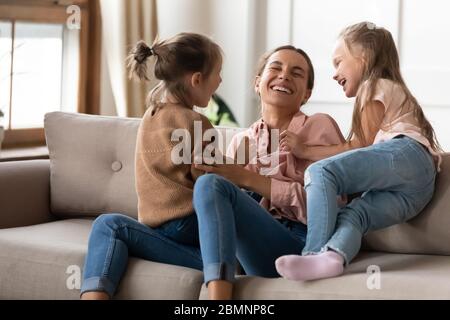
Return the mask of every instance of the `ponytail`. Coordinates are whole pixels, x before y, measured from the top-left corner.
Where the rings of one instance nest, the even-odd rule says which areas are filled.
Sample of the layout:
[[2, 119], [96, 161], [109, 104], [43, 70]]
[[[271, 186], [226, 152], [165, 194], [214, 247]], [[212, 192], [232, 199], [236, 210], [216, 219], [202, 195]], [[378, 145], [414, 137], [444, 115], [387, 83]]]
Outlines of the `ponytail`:
[[150, 47], [143, 41], [141, 39], [135, 46], [131, 51], [127, 59], [127, 66], [129, 69], [129, 77], [130, 79], [134, 77], [138, 78], [140, 80], [149, 80], [147, 73], [147, 59], [151, 56], [155, 55], [154, 50]]

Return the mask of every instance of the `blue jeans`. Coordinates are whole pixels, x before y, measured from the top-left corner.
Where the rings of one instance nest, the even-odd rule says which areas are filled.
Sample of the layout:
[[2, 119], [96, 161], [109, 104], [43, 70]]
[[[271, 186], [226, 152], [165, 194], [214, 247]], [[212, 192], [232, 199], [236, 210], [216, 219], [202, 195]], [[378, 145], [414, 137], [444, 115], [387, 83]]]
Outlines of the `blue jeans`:
[[183, 266], [201, 270], [203, 266], [199, 247], [197, 219], [194, 214], [168, 222], [157, 228], [152, 228], [139, 222], [135, 219], [121, 214], [102, 214], [94, 221], [90, 235], [83, 273], [83, 281], [80, 293], [91, 291], [104, 291], [111, 297], [113, 296], [122, 276], [126, 269], [129, 255], [139, 257], [146, 260]]
[[152, 228], [141, 223], [130, 217], [119, 214], [105, 214], [98, 217], [94, 222], [89, 240], [88, 251], [85, 262], [81, 292], [94, 291], [103, 291], [113, 296], [127, 265], [128, 255], [136, 256], [147, 260], [183, 266], [203, 270], [206, 284], [212, 280], [224, 280], [233, 281], [237, 257], [246, 274], [267, 277], [278, 277], [274, 264], [275, 259], [284, 254], [300, 254], [306, 239], [306, 225], [285, 219], [277, 220], [258, 204], [259, 195], [243, 191], [227, 180], [214, 174], [208, 174], [199, 178], [195, 184], [194, 193], [194, 203], [197, 214], [192, 214], [185, 218], [174, 220], [165, 224], [158, 228]]
[[[406, 136], [400, 136], [391, 140], [364, 148], [349, 151], [315, 163], [308, 167], [305, 173], [305, 188], [307, 195], [308, 221], [308, 232], [306, 244], [303, 250], [303, 254], [314, 254], [331, 249], [341, 254], [347, 264], [354, 258], [360, 249], [362, 236], [369, 231], [380, 229], [404, 222], [416, 216], [432, 198], [434, 190], [436, 171], [433, 159], [429, 152], [421, 144]], [[336, 202], [336, 195], [357, 193], [364, 192], [361, 197], [355, 199], [345, 207], [339, 208]]]
[[216, 174], [207, 174], [200, 177], [194, 185], [194, 206], [198, 219], [201, 251], [202, 253], [205, 283], [218, 279], [230, 281], [234, 281], [234, 274], [236, 266], [236, 256], [247, 275], [266, 277], [278, 277], [274, 262], [280, 255], [291, 254], [300, 254], [306, 238], [306, 226], [300, 222], [296, 222], [285, 219], [277, 220], [256, 201], [255, 194], [245, 192], [231, 182]]

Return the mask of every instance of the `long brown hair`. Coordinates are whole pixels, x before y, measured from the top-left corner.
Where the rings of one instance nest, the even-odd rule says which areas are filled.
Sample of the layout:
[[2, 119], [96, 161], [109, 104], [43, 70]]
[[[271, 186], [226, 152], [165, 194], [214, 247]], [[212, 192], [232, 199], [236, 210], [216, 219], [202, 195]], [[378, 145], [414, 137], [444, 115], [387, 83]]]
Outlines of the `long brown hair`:
[[147, 98], [147, 107], [157, 108], [161, 106], [155, 97], [159, 93], [165, 89], [176, 98], [179, 102], [188, 107], [192, 106], [191, 98], [184, 84], [183, 77], [190, 72], [201, 72], [206, 78], [211, 74], [216, 64], [222, 59], [222, 52], [219, 46], [214, 42], [205, 36], [194, 33], [180, 33], [170, 39], [164, 40], [155, 39], [150, 48], [144, 41], [139, 41], [131, 51], [127, 59], [130, 78], [134, 76], [141, 80], [149, 80], [147, 65], [149, 57], [153, 57], [155, 59], [152, 72], [154, 77], [162, 81], [150, 92]]
[[375, 92], [378, 80], [383, 78], [391, 80], [399, 85], [403, 90], [405, 94], [405, 98], [401, 105], [402, 113], [405, 106], [409, 105], [419, 126], [424, 137], [427, 138], [432, 148], [437, 151], [442, 150], [438, 142], [433, 128], [425, 116], [421, 107], [406, 85], [400, 70], [399, 56], [394, 41], [390, 32], [384, 28], [376, 27], [375, 24], [368, 22], [363, 22], [349, 26], [340, 33], [339, 38], [343, 40], [349, 50], [353, 55], [355, 46], [359, 46], [362, 50], [364, 65], [363, 77], [361, 82], [365, 85], [360, 87], [357, 91], [352, 120], [352, 126], [347, 139], [350, 140], [354, 135], [364, 143], [367, 143], [361, 124], [361, 111], [363, 106], [371, 101]]

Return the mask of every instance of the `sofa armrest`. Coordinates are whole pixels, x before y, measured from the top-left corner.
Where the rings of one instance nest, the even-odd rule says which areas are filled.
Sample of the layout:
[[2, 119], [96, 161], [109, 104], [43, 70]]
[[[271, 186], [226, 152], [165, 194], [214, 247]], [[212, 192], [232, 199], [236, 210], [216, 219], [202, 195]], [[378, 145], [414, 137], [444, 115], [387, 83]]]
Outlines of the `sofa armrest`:
[[50, 195], [50, 160], [29, 160], [24, 161], [0, 162], [0, 228], [9, 228], [37, 224], [47, 222], [53, 220], [49, 209]]

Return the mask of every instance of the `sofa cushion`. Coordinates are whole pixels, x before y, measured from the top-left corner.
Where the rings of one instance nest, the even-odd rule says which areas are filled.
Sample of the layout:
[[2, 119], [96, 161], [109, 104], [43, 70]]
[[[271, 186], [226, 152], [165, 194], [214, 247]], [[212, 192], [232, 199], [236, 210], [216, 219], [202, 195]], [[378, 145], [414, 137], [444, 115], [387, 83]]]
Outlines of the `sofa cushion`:
[[[288, 280], [281, 278], [266, 278], [242, 276], [237, 279], [233, 294], [233, 299], [366, 299], [450, 299], [450, 257], [443, 256], [372, 253], [365, 252], [360, 254], [346, 270], [344, 275], [339, 277], [306, 282]], [[199, 299], [207, 299], [207, 290], [203, 284]]]
[[364, 247], [369, 250], [399, 253], [434, 254], [450, 255], [450, 234], [449, 230], [450, 222], [450, 154], [444, 154], [441, 170], [437, 177], [435, 192], [432, 200], [422, 212], [414, 218], [407, 222], [384, 229], [369, 233], [365, 236]]
[[137, 197], [135, 189], [134, 168], [136, 137], [140, 119], [99, 116], [61, 112], [52, 112], [46, 114], [44, 122], [46, 139], [49, 151], [51, 166], [50, 184], [51, 188], [51, 209], [54, 214], [62, 216], [94, 216], [107, 212], [116, 212], [137, 217]]
[[[141, 119], [131, 118], [100, 116], [62, 112], [46, 113], [44, 122], [46, 138], [49, 151], [51, 166], [50, 184], [51, 188], [51, 209], [54, 214], [64, 217], [85, 216], [95, 216], [107, 212], [117, 212], [137, 218], [137, 195], [135, 189], [135, 151], [137, 132]], [[217, 127], [224, 142], [219, 146], [226, 149], [233, 135], [245, 129], [226, 127]]]
[[[0, 229], [0, 299], [78, 299], [80, 294], [79, 286], [81, 283], [80, 272], [82, 272], [92, 220], [87, 219], [69, 219], [31, 226], [6, 229]], [[135, 258], [130, 258], [126, 273], [119, 286], [115, 298], [120, 299], [198, 299], [203, 277], [200, 271], [182, 267], [157, 263]]]

